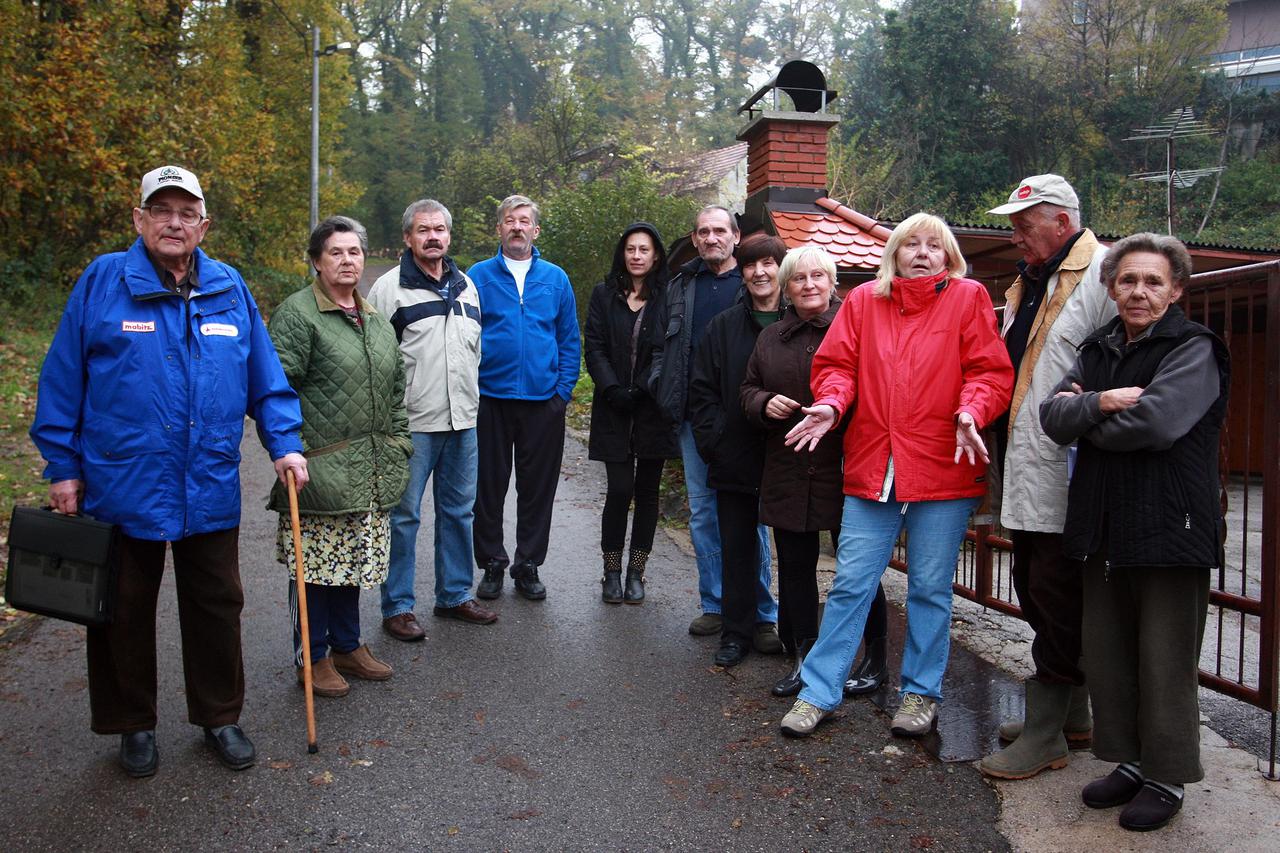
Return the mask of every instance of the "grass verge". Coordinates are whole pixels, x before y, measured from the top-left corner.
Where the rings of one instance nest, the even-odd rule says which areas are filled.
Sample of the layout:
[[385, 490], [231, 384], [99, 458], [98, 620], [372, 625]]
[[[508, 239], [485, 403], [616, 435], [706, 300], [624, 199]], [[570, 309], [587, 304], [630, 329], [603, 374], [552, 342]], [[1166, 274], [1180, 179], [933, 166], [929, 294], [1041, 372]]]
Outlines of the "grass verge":
[[[34, 416], [38, 373], [60, 315], [55, 309], [34, 316], [24, 315], [18, 311], [7, 311], [0, 319], [0, 582], [8, 565], [8, 540], [10, 519], [14, 505], [39, 505], [46, 498], [46, 489], [41, 477], [43, 462], [27, 434]], [[28, 616], [7, 606], [0, 586], [0, 637]]]

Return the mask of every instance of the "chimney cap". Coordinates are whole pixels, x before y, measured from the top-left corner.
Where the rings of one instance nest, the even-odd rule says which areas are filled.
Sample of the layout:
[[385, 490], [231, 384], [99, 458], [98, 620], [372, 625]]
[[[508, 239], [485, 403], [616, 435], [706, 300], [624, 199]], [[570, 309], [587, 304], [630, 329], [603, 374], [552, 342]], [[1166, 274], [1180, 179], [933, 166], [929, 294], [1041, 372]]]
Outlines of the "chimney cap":
[[826, 105], [838, 98], [838, 92], [828, 89], [824, 73], [814, 64], [806, 60], [796, 59], [784, 63], [776, 74], [750, 97], [739, 109], [738, 113], [753, 112], [752, 107], [772, 90], [780, 89], [790, 96], [797, 112], [819, 113], [825, 111]]

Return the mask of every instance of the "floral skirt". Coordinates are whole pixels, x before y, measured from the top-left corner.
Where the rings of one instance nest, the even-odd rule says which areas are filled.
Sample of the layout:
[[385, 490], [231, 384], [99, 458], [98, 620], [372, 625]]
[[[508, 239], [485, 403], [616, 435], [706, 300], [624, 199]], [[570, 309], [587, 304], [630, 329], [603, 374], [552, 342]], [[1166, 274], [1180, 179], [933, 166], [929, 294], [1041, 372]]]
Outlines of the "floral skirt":
[[[372, 510], [340, 515], [302, 515], [300, 520], [305, 582], [329, 586], [355, 586], [371, 588], [385, 582], [390, 554], [390, 512]], [[277, 560], [287, 566], [291, 577], [295, 574], [292, 530], [289, 515], [280, 513], [277, 542]]]

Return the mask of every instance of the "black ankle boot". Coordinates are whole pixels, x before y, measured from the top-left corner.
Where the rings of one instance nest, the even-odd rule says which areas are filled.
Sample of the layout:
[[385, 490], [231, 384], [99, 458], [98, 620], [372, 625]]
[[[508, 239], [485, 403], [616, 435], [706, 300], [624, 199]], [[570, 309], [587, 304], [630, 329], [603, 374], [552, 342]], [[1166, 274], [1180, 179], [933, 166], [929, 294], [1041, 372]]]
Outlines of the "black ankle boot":
[[644, 575], [645, 566], [649, 555], [649, 551], [632, 549], [630, 553], [626, 577], [626, 585], [624, 600], [627, 604], [641, 604], [645, 598]]
[[882, 686], [887, 674], [886, 649], [886, 639], [881, 637], [866, 641], [863, 657], [846, 682], [843, 691], [846, 696], [861, 695], [875, 692]]
[[602, 580], [602, 601], [606, 603], [621, 603], [623, 599], [623, 593], [621, 583], [621, 561], [622, 555], [620, 551], [603, 552], [604, 570]]
[[814, 637], [800, 641], [795, 652], [794, 662], [792, 670], [772, 687], [771, 692], [774, 696], [785, 697], [797, 695], [803, 687], [800, 675], [803, 662], [806, 656], [815, 643]]

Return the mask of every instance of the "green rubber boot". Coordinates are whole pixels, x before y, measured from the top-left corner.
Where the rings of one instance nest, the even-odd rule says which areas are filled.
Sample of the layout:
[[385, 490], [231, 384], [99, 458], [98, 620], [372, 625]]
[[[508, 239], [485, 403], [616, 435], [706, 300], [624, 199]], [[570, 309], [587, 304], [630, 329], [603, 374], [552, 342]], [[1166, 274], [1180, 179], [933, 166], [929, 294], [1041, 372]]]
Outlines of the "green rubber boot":
[[[1088, 750], [1092, 744], [1092, 723], [1087, 686], [1072, 686], [1070, 705], [1063, 731], [1070, 750]], [[1023, 723], [1021, 719], [1005, 721], [999, 727], [998, 731], [1000, 740], [1005, 743], [1009, 743], [1017, 739], [1022, 731]]]
[[1030, 679], [1025, 682], [1025, 721], [1020, 735], [1010, 745], [980, 761], [981, 772], [990, 777], [1013, 780], [1031, 778], [1046, 769], [1062, 769], [1069, 762], [1067, 742], [1063, 732], [1071, 700], [1071, 685], [1046, 683]]

